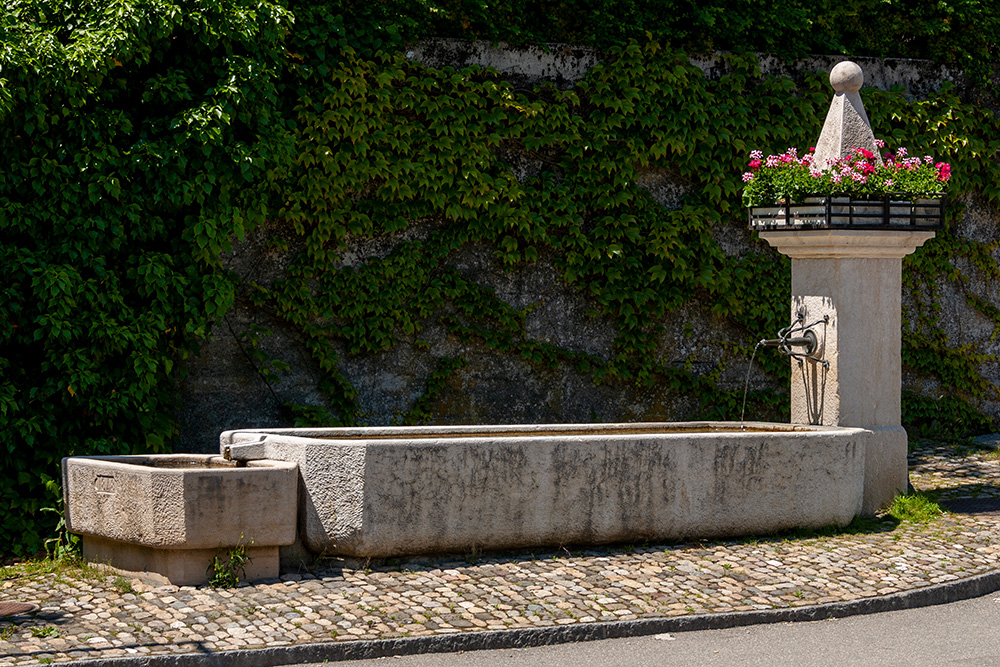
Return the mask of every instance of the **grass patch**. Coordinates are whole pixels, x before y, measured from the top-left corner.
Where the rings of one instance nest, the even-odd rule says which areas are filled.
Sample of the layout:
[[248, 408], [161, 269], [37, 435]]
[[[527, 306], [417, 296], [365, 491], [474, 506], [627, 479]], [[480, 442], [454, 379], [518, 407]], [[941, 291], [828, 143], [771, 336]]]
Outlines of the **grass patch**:
[[72, 572], [76, 574], [83, 573], [90, 575], [98, 574], [95, 567], [79, 558], [63, 558], [59, 559], [41, 558], [34, 558], [0, 567], [0, 581], [5, 580], [51, 574], [59, 574]]
[[943, 511], [937, 503], [924, 494], [916, 493], [896, 496], [888, 510], [888, 515], [901, 522], [926, 523], [941, 515]]
[[135, 594], [136, 592], [131, 582], [131, 581], [120, 575], [116, 576], [112, 584], [113, 588], [120, 593], [125, 594]]
[[33, 627], [29, 629], [33, 637], [40, 638], [53, 638], [59, 636], [59, 630], [51, 626], [46, 627]]
[[65, 577], [73, 580], [102, 581], [107, 578], [107, 570], [103, 564], [90, 562], [83, 559], [80, 553], [64, 555], [58, 558], [53, 558], [40, 554], [35, 557], [0, 565], [0, 581], [19, 579], [28, 579], [50, 575], [55, 575], [55, 581], [60, 581]]

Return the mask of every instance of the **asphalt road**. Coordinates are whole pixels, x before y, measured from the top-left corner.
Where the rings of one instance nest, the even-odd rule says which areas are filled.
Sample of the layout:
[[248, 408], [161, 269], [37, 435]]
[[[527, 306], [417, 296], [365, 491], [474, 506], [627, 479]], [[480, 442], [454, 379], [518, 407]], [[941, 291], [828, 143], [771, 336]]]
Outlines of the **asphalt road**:
[[[821, 666], [857, 666], [1000, 665], [1000, 594], [994, 593], [980, 598], [924, 608], [814, 622], [774, 624], [568, 644], [535, 648], [411, 656], [344, 662], [352, 667], [558, 667], [658, 665]], [[325, 662], [299, 666], [318, 667]]]

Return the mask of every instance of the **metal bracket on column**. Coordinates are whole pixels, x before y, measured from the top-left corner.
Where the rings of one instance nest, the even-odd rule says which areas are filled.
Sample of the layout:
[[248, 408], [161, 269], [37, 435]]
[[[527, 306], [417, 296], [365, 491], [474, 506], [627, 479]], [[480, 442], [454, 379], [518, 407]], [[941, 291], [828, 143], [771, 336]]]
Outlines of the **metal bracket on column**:
[[837, 330], [837, 310], [829, 297], [797, 296], [792, 298], [792, 313], [797, 322], [788, 329], [787, 336], [806, 338], [805, 331], [812, 332], [816, 344], [801, 351], [792, 350], [789, 356], [796, 361], [792, 367], [791, 396], [791, 415], [793, 423], [806, 423], [816, 425], [837, 425], [839, 418], [839, 392], [836, 378], [838, 353]]
[[[775, 347], [783, 354], [799, 360], [800, 365], [806, 359], [823, 364], [825, 369], [829, 367], [829, 362], [815, 355], [821, 346], [821, 342], [814, 328], [821, 324], [829, 324], [829, 315], [807, 324], [807, 309], [803, 306], [798, 309], [797, 318], [790, 326], [779, 330], [777, 339], [762, 339], [759, 344], [765, 346]], [[801, 348], [805, 351], [797, 351], [793, 348]]]

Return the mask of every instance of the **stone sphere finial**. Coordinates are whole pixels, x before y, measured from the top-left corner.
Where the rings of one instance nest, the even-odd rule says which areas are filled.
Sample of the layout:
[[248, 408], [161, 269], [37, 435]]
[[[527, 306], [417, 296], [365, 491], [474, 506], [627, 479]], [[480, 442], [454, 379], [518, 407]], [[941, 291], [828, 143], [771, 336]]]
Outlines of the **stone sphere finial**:
[[830, 83], [836, 92], [846, 92], [851, 93], [858, 92], [864, 83], [864, 76], [861, 68], [855, 63], [851, 61], [844, 61], [839, 63], [831, 70], [830, 77]]

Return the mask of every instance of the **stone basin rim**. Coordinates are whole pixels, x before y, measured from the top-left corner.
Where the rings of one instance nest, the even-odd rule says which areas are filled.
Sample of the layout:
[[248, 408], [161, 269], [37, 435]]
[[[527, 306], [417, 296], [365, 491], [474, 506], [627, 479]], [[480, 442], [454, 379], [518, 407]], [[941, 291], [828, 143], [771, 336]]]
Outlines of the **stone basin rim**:
[[223, 433], [221, 439], [222, 444], [235, 444], [248, 436], [256, 436], [259, 442], [274, 436], [286, 439], [332, 442], [343, 441], [457, 440], [495, 438], [499, 439], [578, 438], [615, 439], [632, 436], [677, 436], [701, 438], [729, 437], [758, 438], [773, 435], [795, 434], [799, 437], [821, 436], [835, 433], [864, 432], [864, 428], [763, 422], [729, 422], [702, 421], [698, 422], [652, 422], [593, 424], [466, 425], [458, 426], [381, 426], [359, 427], [238, 429]]
[[[245, 474], [249, 468], [267, 469], [271, 468], [290, 469], [298, 466], [294, 462], [266, 459], [260, 459], [244, 462], [240, 465], [217, 454], [173, 453], [169, 454], [101, 455], [75, 456], [66, 458], [85, 465], [89, 464], [123, 470], [138, 468], [154, 469], [161, 473], [177, 472], [182, 473], [196, 471], [200, 473]], [[182, 465], [187, 462], [191, 462], [190, 466]]]

